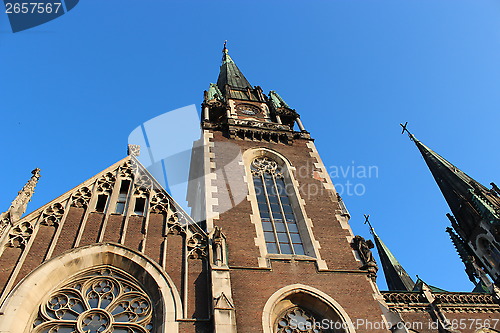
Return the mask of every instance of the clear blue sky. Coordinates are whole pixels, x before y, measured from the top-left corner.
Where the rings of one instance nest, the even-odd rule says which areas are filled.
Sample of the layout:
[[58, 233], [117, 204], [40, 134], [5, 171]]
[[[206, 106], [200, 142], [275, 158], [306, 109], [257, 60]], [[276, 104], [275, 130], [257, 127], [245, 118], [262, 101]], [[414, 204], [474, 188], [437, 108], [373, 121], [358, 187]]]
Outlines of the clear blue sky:
[[[497, 151], [500, 97], [500, 3], [494, 0], [336, 1], [141, 1], [107, 0], [103, 1], [82, 1], [68, 14], [37, 28], [14, 34], [10, 30], [5, 12], [0, 13], [0, 101], [4, 158], [2, 162], [0, 208], [5, 211], [35, 166], [42, 168], [42, 177], [29, 210], [37, 208], [124, 157], [129, 133], [143, 122], [170, 110], [202, 102], [203, 92], [217, 78], [223, 40], [228, 39], [230, 54], [252, 84], [262, 86], [265, 91], [275, 90], [302, 115], [303, 122], [314, 138], [324, 162], [330, 171], [351, 166], [377, 166], [378, 178], [334, 178], [334, 184], [362, 184], [366, 192], [361, 196], [343, 194], [352, 216], [351, 225], [355, 233], [368, 237], [368, 229], [363, 224], [363, 214], [369, 214], [378, 233], [413, 277], [417, 274], [430, 284], [452, 291], [473, 289], [444, 230], [448, 223], [445, 214], [449, 210], [432, 177], [414, 145], [400, 133], [399, 123], [407, 121], [417, 137], [483, 184], [498, 181], [500, 158]], [[379, 285], [384, 288], [383, 276], [379, 274]]]

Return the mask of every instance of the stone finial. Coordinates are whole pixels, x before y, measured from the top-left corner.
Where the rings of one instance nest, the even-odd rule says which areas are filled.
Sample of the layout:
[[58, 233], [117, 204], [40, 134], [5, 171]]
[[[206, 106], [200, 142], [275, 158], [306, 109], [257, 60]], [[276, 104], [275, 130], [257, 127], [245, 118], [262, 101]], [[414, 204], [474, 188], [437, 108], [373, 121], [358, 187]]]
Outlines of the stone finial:
[[41, 177], [39, 168], [37, 168], [32, 171], [32, 176], [26, 184], [18, 193], [17, 197], [13, 201], [9, 209], [6, 213], [9, 217], [10, 223], [15, 223], [25, 212], [28, 204], [34, 192], [37, 183], [39, 178]]
[[128, 144], [127, 154], [131, 156], [140, 156], [140, 145]]

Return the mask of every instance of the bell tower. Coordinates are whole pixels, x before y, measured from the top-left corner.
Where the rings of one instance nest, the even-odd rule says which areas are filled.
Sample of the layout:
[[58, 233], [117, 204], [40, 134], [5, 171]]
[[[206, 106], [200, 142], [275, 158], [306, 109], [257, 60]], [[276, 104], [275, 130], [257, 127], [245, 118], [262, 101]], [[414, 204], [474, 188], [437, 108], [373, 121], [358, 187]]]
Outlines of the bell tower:
[[225, 44], [217, 84], [212, 83], [204, 94], [202, 106], [202, 136], [199, 149], [193, 149], [191, 180], [188, 200], [196, 220], [205, 220], [213, 249], [211, 263], [215, 331], [220, 332], [273, 332], [287, 332], [299, 323], [294, 318], [309, 325], [319, 325], [323, 320], [329, 323], [324, 332], [386, 332], [382, 327], [354, 328], [355, 321], [381, 322], [385, 320], [380, 309], [378, 291], [374, 281], [375, 275], [373, 257], [359, 249], [371, 250], [362, 244], [364, 239], [356, 241], [348, 223], [349, 214], [336, 191], [311, 137], [304, 127], [297, 112], [274, 90], [265, 95], [260, 86], [252, 86], [231, 57]]
[[[224, 129], [227, 135], [231, 138], [271, 141], [287, 143], [298, 137], [309, 138], [307, 131], [303, 127], [300, 117], [276, 92], [272, 90], [267, 97], [260, 86], [252, 86], [229, 55], [228, 50], [224, 43], [222, 62], [219, 75], [216, 84], [210, 84], [209, 90], [205, 92], [205, 96], [203, 104], [203, 127]], [[295, 123], [299, 129], [298, 133], [293, 131]]]

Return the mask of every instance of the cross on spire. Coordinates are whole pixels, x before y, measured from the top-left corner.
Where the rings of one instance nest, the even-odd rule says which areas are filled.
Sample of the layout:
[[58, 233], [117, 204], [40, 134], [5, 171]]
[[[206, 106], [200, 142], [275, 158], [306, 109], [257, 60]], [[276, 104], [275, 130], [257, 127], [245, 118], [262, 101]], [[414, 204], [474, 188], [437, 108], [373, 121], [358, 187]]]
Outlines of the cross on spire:
[[400, 125], [402, 128], [402, 133], [403, 135], [406, 131], [408, 135], [411, 140], [415, 142], [416, 139], [415, 138], [413, 134], [408, 130], [407, 125], [408, 127], [408, 122], [405, 122], [405, 124], [400, 123]]
[[365, 220], [364, 224], [368, 224], [368, 225], [370, 229], [370, 231], [373, 235], [374, 231], [374, 230], [369, 220], [370, 215], [364, 214]]

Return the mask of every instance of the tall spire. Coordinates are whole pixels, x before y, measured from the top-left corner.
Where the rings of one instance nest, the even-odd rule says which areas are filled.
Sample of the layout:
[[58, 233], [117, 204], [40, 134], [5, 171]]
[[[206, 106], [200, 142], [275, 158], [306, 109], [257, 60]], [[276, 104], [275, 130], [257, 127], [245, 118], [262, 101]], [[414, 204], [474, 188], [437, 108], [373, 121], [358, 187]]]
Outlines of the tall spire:
[[8, 210], [0, 215], [0, 237], [3, 233], [3, 232], [9, 224], [11, 225], [20, 219], [25, 212], [28, 204], [34, 192], [37, 183], [40, 176], [40, 169], [37, 168], [32, 171], [32, 177], [18, 193], [17, 197], [13, 201], [11, 205]]
[[374, 239], [383, 269], [389, 291], [412, 291], [415, 285], [415, 283], [408, 274], [392, 253], [376, 233], [369, 220], [369, 215], [365, 215], [366, 221], [365, 221], [369, 226]]
[[218, 77], [217, 84], [218, 87], [223, 94], [226, 94], [226, 85], [229, 85], [232, 90], [240, 90], [245, 91], [249, 89], [254, 89], [239, 69], [228, 53], [227, 44], [225, 40], [224, 45], [222, 52], [222, 64], [220, 68], [220, 72]]
[[492, 222], [500, 218], [498, 211], [500, 207], [500, 199], [493, 190], [488, 189], [459, 169], [454, 165], [422, 143], [412, 134], [408, 131], [406, 125], [401, 125], [403, 128], [403, 132], [408, 132], [409, 137], [416, 145], [423, 157], [434, 178], [445, 198], [457, 222], [454, 227], [462, 238], [468, 238], [481, 219], [486, 219]]
[[[471, 279], [475, 275], [483, 285], [487, 285], [483, 271], [491, 277], [495, 283], [500, 285], [500, 263], [498, 259], [498, 245], [500, 241], [500, 197], [497, 186], [493, 185], [493, 189], [489, 189], [479, 183], [418, 140], [406, 129], [407, 123], [403, 126], [403, 133], [407, 131], [411, 140], [415, 143], [432, 174], [454, 216], [447, 214], [453, 228], [460, 238], [455, 238], [455, 234], [450, 235], [466, 267], [466, 271]], [[462, 251], [462, 246], [473, 255], [469, 258], [465, 257], [466, 252]], [[474, 261], [468, 263], [469, 259]]]

